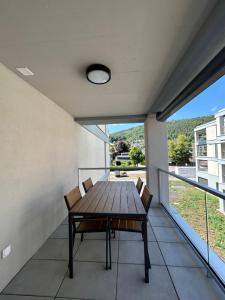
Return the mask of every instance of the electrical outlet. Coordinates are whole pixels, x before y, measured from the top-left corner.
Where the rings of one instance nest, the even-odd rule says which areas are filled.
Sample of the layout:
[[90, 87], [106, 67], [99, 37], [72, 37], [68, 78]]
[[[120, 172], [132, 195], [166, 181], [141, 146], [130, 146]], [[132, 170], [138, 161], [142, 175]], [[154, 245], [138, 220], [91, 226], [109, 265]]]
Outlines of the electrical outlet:
[[1, 251], [2, 253], [1, 252], [2, 259], [6, 258], [11, 252], [11, 245], [9, 245]]

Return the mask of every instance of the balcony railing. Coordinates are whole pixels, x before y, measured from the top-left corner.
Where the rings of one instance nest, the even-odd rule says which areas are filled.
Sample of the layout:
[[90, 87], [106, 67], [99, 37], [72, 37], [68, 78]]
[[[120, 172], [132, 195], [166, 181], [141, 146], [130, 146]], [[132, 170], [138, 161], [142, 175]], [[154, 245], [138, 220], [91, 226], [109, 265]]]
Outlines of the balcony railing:
[[89, 177], [92, 177], [93, 182], [97, 181], [98, 180], [114, 180], [112, 181], [119, 180], [131, 180], [135, 182], [137, 181], [138, 177], [142, 177], [141, 178], [145, 184], [146, 180], [146, 170], [147, 168], [145, 166], [141, 167], [127, 167], [114, 166], [110, 167], [98, 167], [82, 168], [78, 168], [78, 185], [81, 186], [82, 181], [83, 181]]
[[[216, 190], [176, 174], [158, 168], [159, 192], [160, 201], [169, 214], [175, 221], [190, 241], [193, 246], [200, 254], [209, 267], [218, 277], [220, 282], [224, 285], [225, 283], [225, 215], [219, 211], [219, 199], [223, 199], [225, 202], [225, 194]], [[169, 202], [168, 199], [168, 193], [169, 195]]]

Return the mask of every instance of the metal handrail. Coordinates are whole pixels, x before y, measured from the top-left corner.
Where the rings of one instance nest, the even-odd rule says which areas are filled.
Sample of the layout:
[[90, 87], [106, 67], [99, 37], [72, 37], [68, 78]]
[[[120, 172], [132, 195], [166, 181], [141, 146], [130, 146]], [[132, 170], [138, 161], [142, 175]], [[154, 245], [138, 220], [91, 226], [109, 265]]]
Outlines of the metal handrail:
[[158, 171], [165, 173], [177, 178], [190, 184], [209, 193], [214, 195], [224, 200], [225, 200], [225, 194], [219, 191], [207, 186], [192, 180], [182, 176], [176, 174], [172, 172], [170, 172], [160, 168], [158, 168]]

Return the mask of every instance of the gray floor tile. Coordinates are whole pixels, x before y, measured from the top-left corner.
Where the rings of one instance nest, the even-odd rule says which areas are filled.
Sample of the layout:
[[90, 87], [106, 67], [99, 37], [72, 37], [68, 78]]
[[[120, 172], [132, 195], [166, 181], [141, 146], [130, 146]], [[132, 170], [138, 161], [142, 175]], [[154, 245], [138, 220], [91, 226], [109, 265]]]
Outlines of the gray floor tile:
[[152, 227], [156, 226], [163, 227], [176, 227], [175, 223], [168, 217], [166, 216], [149, 216], [149, 219]]
[[183, 236], [179, 230], [180, 229], [175, 228], [161, 227], [154, 227], [153, 231], [154, 231], [157, 241], [170, 242], [181, 242], [185, 243], [186, 241]]
[[[127, 232], [120, 232], [120, 240], [127, 240], [142, 241], [142, 237], [141, 233]], [[148, 241], [156, 241], [154, 234], [152, 230], [152, 227], [150, 226], [148, 226]]]
[[169, 271], [179, 296], [181, 300], [197, 300], [201, 299], [208, 300], [224, 300], [225, 296], [219, 288], [215, 283], [213, 279], [206, 276], [206, 270], [201, 268], [197, 268], [173, 267], [169, 267]]
[[[104, 232], [96, 232], [94, 233], [85, 233], [84, 235], [84, 239], [93, 240], [105, 240], [106, 238], [106, 233]], [[117, 231], [116, 234], [115, 239], [113, 238], [113, 234], [112, 236], [112, 240], [116, 240], [120, 239], [119, 238], [119, 234]]]
[[[119, 244], [119, 263], [142, 264], [144, 264], [144, 243], [141, 241], [120, 241]], [[164, 261], [159, 249], [159, 248], [156, 242], [149, 242], [148, 245], [149, 252], [151, 264], [160, 265], [164, 265]]]
[[0, 295], [0, 300], [52, 300], [55, 298], [43, 297], [27, 296], [12, 295]]
[[[105, 240], [84, 240], [80, 245], [76, 255], [75, 258], [76, 260], [83, 261], [104, 262], [106, 261], [106, 244]], [[111, 241], [112, 262], [117, 262], [118, 256], [118, 241]]]
[[117, 265], [112, 263], [112, 269], [107, 271], [104, 269], [105, 265], [101, 263], [85, 262], [75, 262], [74, 265], [75, 274], [73, 279], [70, 279], [67, 275], [62, 284], [59, 291], [58, 296], [59, 297], [77, 298], [84, 299], [101, 299], [108, 300], [115, 299], [116, 295], [116, 283]]
[[188, 244], [183, 243], [171, 243], [159, 242], [159, 245], [165, 260], [166, 264], [172, 266], [177, 266], [196, 267], [203, 267], [203, 265], [200, 260]]
[[60, 225], [50, 237], [51, 238], [64, 238], [62, 239], [68, 238], [68, 225]]
[[150, 207], [148, 214], [150, 216], [163, 216], [161, 217], [165, 216], [166, 216], [166, 215], [163, 209], [161, 208], [152, 208]]
[[8, 294], [34, 295], [47, 296], [55, 296], [64, 276], [67, 269], [67, 262], [62, 261], [38, 260], [30, 260], [25, 266], [15, 277], [4, 290], [3, 293]]
[[[32, 259], [60, 259], [67, 260], [68, 258], [68, 239], [48, 239], [45, 243], [37, 252], [33, 257]], [[80, 240], [75, 240], [74, 251], [75, 254], [80, 244]]]
[[118, 267], [117, 300], [135, 300], [139, 299], [163, 300], [173, 300], [178, 299], [174, 289], [166, 267], [162, 266], [152, 266], [152, 268], [149, 272], [150, 276], [150, 283], [146, 284], [144, 281], [144, 266], [139, 265], [119, 264]]
[[68, 225], [68, 217], [66, 217], [62, 223], [61, 225]]

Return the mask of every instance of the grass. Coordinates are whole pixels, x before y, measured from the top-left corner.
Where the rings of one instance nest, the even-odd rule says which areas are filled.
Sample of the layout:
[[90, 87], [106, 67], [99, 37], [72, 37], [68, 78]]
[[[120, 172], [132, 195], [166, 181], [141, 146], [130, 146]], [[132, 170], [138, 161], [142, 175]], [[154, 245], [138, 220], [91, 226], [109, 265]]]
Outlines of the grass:
[[[207, 240], [206, 229], [206, 221], [205, 198], [205, 192], [186, 183], [179, 180], [170, 180], [169, 184], [170, 188], [170, 201], [171, 203], [181, 215], [192, 227], [200, 236], [202, 239]], [[209, 237], [209, 243], [211, 248], [225, 261], [225, 215], [218, 211], [219, 207], [219, 199], [213, 195], [207, 194], [208, 227]]]

